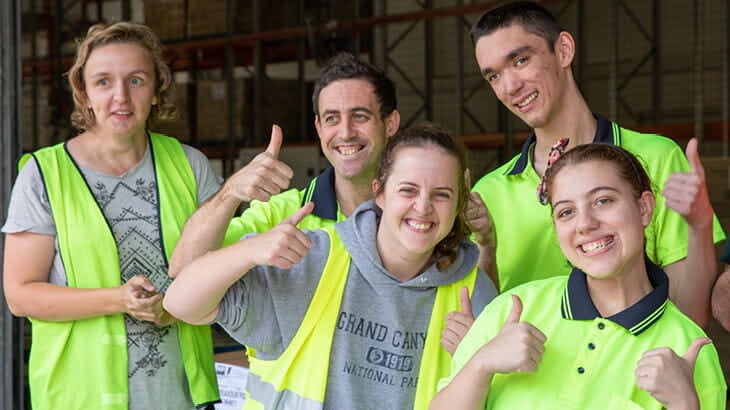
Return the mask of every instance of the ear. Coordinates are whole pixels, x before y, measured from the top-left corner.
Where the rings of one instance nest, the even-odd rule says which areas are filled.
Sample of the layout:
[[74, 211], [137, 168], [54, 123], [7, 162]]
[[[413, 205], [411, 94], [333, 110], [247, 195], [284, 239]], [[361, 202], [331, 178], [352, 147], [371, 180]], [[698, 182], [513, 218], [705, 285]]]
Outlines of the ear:
[[640, 209], [642, 223], [645, 228], [651, 221], [653, 213], [655, 206], [655, 198], [653, 194], [649, 191], [644, 191], [639, 198], [638, 201]]
[[155, 95], [152, 100], [151, 105], [154, 106], [158, 104], [158, 99], [157, 95]]
[[563, 68], [569, 68], [572, 64], [573, 60], [575, 56], [575, 42], [571, 34], [563, 30], [559, 35], [557, 40], [555, 44], [555, 52], [559, 59]]
[[380, 194], [376, 194], [376, 193], [380, 187], [380, 183], [377, 179], [373, 179], [371, 186], [375, 201], [375, 202], [382, 210], [383, 206], [383, 198], [382, 200], [383, 195], [382, 193]]
[[314, 124], [315, 128], [319, 136], [321, 133], [321, 125], [320, 118], [318, 114], [315, 115]]
[[386, 129], [386, 133], [387, 137], [391, 137], [398, 131], [400, 124], [400, 115], [398, 110], [394, 110], [391, 114], [386, 117], [385, 121]]

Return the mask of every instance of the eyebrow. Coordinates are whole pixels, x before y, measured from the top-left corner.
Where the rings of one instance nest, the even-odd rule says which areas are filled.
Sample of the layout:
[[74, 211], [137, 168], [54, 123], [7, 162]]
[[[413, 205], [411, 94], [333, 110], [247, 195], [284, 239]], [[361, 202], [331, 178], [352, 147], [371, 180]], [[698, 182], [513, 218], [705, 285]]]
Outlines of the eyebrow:
[[[374, 114], [373, 113], [369, 108], [360, 106], [359, 106], [351, 108], [351, 109], [347, 111], [350, 113], [361, 112], [365, 112], [370, 114]], [[321, 115], [338, 114], [340, 113], [340, 111], [335, 109], [328, 109], [324, 111]]]
[[[534, 47], [529, 45], [525, 45], [512, 50], [505, 57], [503, 61], [508, 62], [512, 60], [521, 54], [529, 52], [534, 52]], [[490, 73], [494, 71], [491, 67], [486, 67], [480, 71], [483, 77]]]
[[[615, 188], [607, 186], [599, 186], [590, 190], [585, 196], [588, 197], [592, 196], [601, 191], [606, 190], [614, 192], [619, 193], [619, 190]], [[554, 208], [563, 203], [569, 202], [573, 202], [569, 200], [561, 200], [556, 202], [551, 206]]]
[[[138, 69], [126, 74], [126, 76], [143, 74], [150, 77], [150, 73], [143, 69]], [[95, 72], [90, 75], [93, 78], [107, 76], [111, 74], [107, 71], [98, 71], [100, 72]]]
[[[447, 186], [443, 186], [439, 187], [434, 187], [433, 190], [438, 191], [445, 190], [453, 193], [454, 191], [455, 190], [451, 187]], [[419, 185], [415, 183], [405, 180], [406, 181], [401, 181], [400, 180], [399, 185], [406, 185], [410, 186], [419, 187]]]

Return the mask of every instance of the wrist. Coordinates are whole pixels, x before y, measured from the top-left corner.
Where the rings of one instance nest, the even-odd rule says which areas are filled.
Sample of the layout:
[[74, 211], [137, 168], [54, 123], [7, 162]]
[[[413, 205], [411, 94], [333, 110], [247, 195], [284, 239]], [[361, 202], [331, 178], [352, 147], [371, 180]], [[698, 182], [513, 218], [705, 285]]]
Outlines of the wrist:
[[219, 191], [214, 197], [213, 199], [215, 206], [220, 207], [232, 212], [236, 210], [243, 202], [248, 202], [241, 198], [236, 195], [234, 189], [229, 186], [228, 184], [224, 184]]
[[471, 363], [470, 370], [472, 377], [469, 378], [477, 385], [481, 388], [488, 388], [491, 384], [493, 377], [496, 372], [490, 368], [490, 364], [482, 362], [483, 363]]

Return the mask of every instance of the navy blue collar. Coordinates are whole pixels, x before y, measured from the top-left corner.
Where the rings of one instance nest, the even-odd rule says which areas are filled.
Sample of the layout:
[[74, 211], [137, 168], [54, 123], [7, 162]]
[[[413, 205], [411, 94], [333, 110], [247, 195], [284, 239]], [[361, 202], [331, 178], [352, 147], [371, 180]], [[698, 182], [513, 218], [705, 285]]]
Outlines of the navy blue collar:
[[[668, 300], [669, 280], [665, 272], [660, 268], [647, 259], [646, 266], [649, 279], [654, 289], [635, 304], [616, 314], [605, 318], [625, 328], [632, 334], [636, 336], [654, 324], [662, 316]], [[564, 291], [561, 306], [562, 317], [571, 320], [591, 320], [602, 317], [593, 303], [587, 288], [586, 274], [578, 268], [573, 268]]]
[[[594, 117], [597, 121], [597, 126], [596, 133], [593, 140], [594, 143], [600, 143], [615, 144], [612, 122], [601, 116], [594, 113]], [[523, 173], [530, 161], [530, 149], [536, 141], [536, 136], [533, 130], [533, 132], [529, 138], [523, 143], [519, 157], [512, 168], [508, 171], [507, 175], [514, 175]], [[569, 138], [571, 136], [565, 136]]]
[[334, 182], [335, 178], [334, 168], [330, 166], [318, 176], [312, 179], [304, 192], [302, 200], [302, 206], [308, 202], [313, 201], [315, 204], [312, 214], [324, 219], [337, 221], [338, 207]]

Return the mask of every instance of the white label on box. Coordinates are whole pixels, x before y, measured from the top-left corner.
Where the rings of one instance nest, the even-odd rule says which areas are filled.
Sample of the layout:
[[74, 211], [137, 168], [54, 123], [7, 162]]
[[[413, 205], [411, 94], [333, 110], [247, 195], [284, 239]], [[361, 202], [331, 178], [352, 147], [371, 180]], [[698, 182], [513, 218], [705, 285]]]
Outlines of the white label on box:
[[215, 363], [217, 377], [221, 399], [221, 403], [215, 405], [215, 410], [242, 410], [245, 399], [244, 392], [249, 370], [247, 368], [223, 363]]

